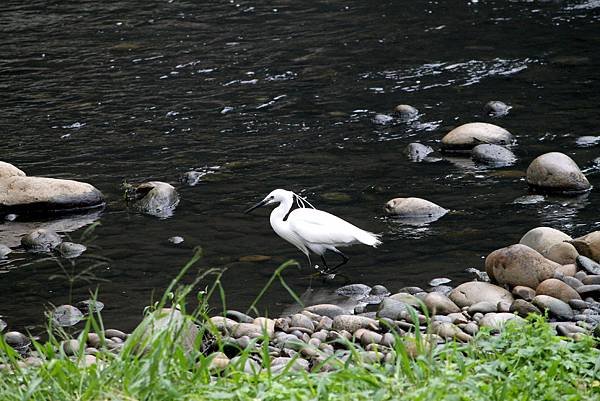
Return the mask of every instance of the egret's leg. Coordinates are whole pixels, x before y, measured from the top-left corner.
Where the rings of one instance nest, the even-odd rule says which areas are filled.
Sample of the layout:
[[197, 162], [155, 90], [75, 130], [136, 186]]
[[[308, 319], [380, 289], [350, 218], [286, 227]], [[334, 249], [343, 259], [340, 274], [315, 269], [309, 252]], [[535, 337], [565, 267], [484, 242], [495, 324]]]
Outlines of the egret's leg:
[[349, 258], [339, 250], [335, 249], [336, 250], [331, 250], [335, 253], [341, 256], [342, 257], [342, 261], [337, 265], [330, 269], [326, 269], [326, 273], [329, 274], [336, 272], [340, 267], [346, 264], [349, 260]]

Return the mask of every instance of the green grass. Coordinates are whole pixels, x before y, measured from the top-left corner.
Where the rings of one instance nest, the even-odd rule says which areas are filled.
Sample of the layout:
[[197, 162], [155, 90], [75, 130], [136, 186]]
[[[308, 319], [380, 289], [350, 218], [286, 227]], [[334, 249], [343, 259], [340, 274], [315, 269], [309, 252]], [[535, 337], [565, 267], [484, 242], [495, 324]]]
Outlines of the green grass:
[[[179, 340], [188, 324], [206, 319], [209, 309], [205, 301], [213, 291], [219, 291], [218, 276], [215, 285], [200, 294], [200, 309], [185, 315], [185, 300], [191, 293], [193, 286], [186, 286], [173, 293], [176, 282], [190, 266], [186, 266], [156, 307], [172, 302], [184, 310], [185, 321], [174, 322], [150, 336], [143, 327], [130, 335], [119, 355], [103, 350], [98, 356], [98, 364], [87, 367], [81, 367], [83, 357], [73, 358], [56, 351], [61, 334], [53, 328], [49, 342], [33, 344], [44, 363], [39, 367], [21, 367], [16, 353], [0, 339], [0, 362], [10, 366], [0, 373], [0, 400], [91, 400], [95, 401], [128, 400], [369, 400], [600, 400], [600, 353], [597, 342], [589, 336], [578, 342], [557, 336], [541, 317], [532, 317], [526, 326], [510, 325], [497, 336], [483, 330], [470, 344], [448, 343], [429, 351], [423, 351], [414, 358], [409, 356], [404, 343], [397, 338], [395, 362], [387, 364], [371, 364], [360, 361], [360, 347], [345, 343], [352, 356], [347, 360], [334, 356], [328, 361], [335, 369], [324, 373], [287, 370], [277, 373], [267, 368], [255, 373], [244, 373], [240, 366], [232, 366], [216, 374], [210, 368], [211, 358], [203, 347], [208, 341], [198, 341], [192, 352], [185, 352]], [[217, 331], [205, 324], [198, 338], [211, 339], [212, 349], [222, 349], [223, 344]], [[83, 340], [89, 331], [102, 332], [102, 320], [97, 316], [87, 320], [85, 327], [79, 335]], [[262, 356], [268, 355], [267, 342], [253, 351]], [[250, 350], [240, 350], [242, 361], [252, 355]], [[156, 314], [150, 310], [146, 322], [151, 325]]]

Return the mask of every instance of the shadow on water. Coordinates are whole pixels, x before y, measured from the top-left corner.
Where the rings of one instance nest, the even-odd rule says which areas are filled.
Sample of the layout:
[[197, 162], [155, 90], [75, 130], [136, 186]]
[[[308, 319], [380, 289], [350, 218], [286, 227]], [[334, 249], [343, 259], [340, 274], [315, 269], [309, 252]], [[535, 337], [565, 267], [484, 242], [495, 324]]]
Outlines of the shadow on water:
[[[363, 228], [384, 234], [384, 244], [378, 249], [356, 246], [346, 250], [350, 260], [343, 272], [353, 282], [385, 285], [392, 292], [406, 285], [426, 285], [433, 277], [448, 276], [456, 283], [470, 278], [464, 268], [481, 267], [488, 252], [515, 242], [530, 228], [546, 224], [576, 236], [598, 228], [598, 144], [578, 137], [598, 135], [597, 106], [600, 102], [599, 72], [600, 10], [596, 1], [550, 2], [421, 2], [293, 2], [143, 2], [139, 0], [59, 2], [7, 0], [2, 5], [0, 83], [2, 90], [2, 158], [30, 174], [90, 181], [105, 194], [109, 204], [102, 215], [39, 223], [17, 221], [0, 224], [0, 242], [18, 246], [20, 235], [39, 225], [58, 225], [58, 231], [70, 231], [99, 220], [95, 252], [113, 261], [95, 274], [103, 281], [73, 286], [73, 300], [88, 299], [89, 291], [99, 285], [105, 323], [127, 330], [135, 326], [154, 292], [161, 293], [199, 244], [207, 251], [197, 269], [228, 268], [222, 279], [231, 307], [245, 310], [277, 266], [292, 257], [302, 261], [302, 254], [271, 232], [267, 210], [248, 217], [241, 211], [279, 186], [301, 193], [319, 208], [332, 212]], [[499, 124], [515, 134], [517, 163], [505, 168], [483, 168], [462, 157], [433, 163], [411, 163], [402, 152], [409, 142], [420, 142], [438, 150], [441, 136], [457, 125], [476, 120]], [[44, 305], [65, 303], [69, 287], [47, 279], [58, 272], [56, 266], [20, 267], [40, 257], [18, 251], [0, 269], [0, 312], [13, 329], [42, 323]], [[549, 151], [564, 151], [588, 172], [594, 190], [582, 199], [530, 198], [523, 174], [532, 158]], [[121, 182], [165, 181], [177, 187], [181, 201], [170, 218], [161, 220], [129, 211], [122, 200]], [[422, 197], [455, 212], [422, 226], [395, 222], [384, 216], [383, 205], [392, 197]], [[336, 284], [306, 279], [311, 273], [305, 268], [286, 270], [286, 281], [298, 294], [310, 287], [315, 294], [332, 292]], [[291, 299], [284, 288], [273, 288], [260, 306], [275, 314], [287, 308]], [[490, 100], [501, 100], [513, 107], [502, 119], [485, 116], [482, 106]], [[392, 112], [397, 104], [411, 104], [420, 111], [417, 120], [401, 121]], [[201, 179], [194, 187], [179, 183], [182, 173], [198, 169]], [[394, 121], [383, 125], [373, 122], [375, 114], [391, 115]], [[169, 237], [182, 236], [184, 243], [172, 244]], [[242, 258], [262, 254], [268, 258]]]

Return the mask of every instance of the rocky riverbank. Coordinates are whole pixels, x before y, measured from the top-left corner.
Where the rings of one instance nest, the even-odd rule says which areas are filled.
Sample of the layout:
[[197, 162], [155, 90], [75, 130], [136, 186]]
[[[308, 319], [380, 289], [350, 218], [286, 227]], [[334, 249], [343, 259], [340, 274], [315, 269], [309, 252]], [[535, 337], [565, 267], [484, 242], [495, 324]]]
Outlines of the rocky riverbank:
[[[232, 310], [218, 316], [195, 315], [193, 319], [175, 309], [160, 309], [147, 316], [136, 329], [138, 338], [149, 338], [174, 325], [177, 329], [177, 340], [188, 353], [199, 349], [211, 358], [213, 368], [217, 370], [236, 362], [242, 352], [250, 352], [250, 357], [244, 360], [244, 368], [249, 371], [260, 370], [268, 354], [270, 366], [293, 364], [295, 369], [328, 369], [327, 360], [332, 357], [347, 358], [358, 349], [364, 362], [393, 362], [400, 346], [411, 356], [448, 342], [469, 342], [481, 330], [502, 331], [506, 324], [528, 324], [525, 318], [530, 314], [545, 315], [555, 334], [577, 340], [590, 336], [600, 337], [600, 232], [593, 232], [575, 239], [557, 230], [546, 227], [537, 227], [524, 234], [520, 242], [491, 252], [485, 260], [485, 272], [472, 269], [475, 279], [452, 288], [450, 278], [432, 279], [429, 288], [409, 287], [393, 290], [380, 285], [371, 287], [363, 284], [347, 285], [338, 289], [337, 294], [348, 298], [353, 307], [328, 304], [308, 305], [295, 314], [275, 318], [252, 316]], [[85, 364], [96, 363], [96, 357], [103, 352], [119, 353], [130, 335], [114, 329], [91, 333], [63, 340], [57, 352], [73, 357], [83, 352]], [[21, 366], [35, 366], [42, 363], [28, 336], [17, 332], [6, 332], [3, 339], [22, 356]], [[54, 310], [54, 323], [63, 326], [75, 325], [84, 319], [84, 313], [72, 306], [65, 305]], [[87, 304], [90, 311], [98, 311], [101, 303]]]

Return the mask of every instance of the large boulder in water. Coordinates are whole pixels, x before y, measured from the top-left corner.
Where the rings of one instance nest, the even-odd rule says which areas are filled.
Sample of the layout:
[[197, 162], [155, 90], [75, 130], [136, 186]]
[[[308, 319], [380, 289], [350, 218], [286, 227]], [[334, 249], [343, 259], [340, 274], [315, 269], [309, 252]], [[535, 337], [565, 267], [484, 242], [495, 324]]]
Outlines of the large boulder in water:
[[12, 164], [0, 161], [0, 179], [6, 178], [14, 176], [27, 176], [24, 172], [13, 165]]
[[575, 193], [581, 193], [589, 190], [591, 186], [589, 182], [576, 163], [568, 156], [559, 152], [552, 152], [541, 155], [532, 161], [527, 170], [527, 182], [532, 189], [544, 192]]
[[396, 216], [417, 217], [441, 217], [449, 211], [434, 203], [424, 199], [413, 197], [408, 198], [395, 198], [387, 202], [384, 207], [387, 214]]
[[[0, 175], [0, 213], [32, 213], [36, 214], [48, 212], [59, 212], [86, 209], [103, 206], [104, 200], [102, 193], [92, 185], [78, 181], [40, 177], [29, 177], [22, 175], [13, 175], [6, 177]], [[7, 168], [2, 170], [6, 172]]]
[[157, 181], [150, 181], [136, 186], [128, 187], [126, 193], [128, 200], [132, 201], [135, 209], [142, 213], [162, 218], [171, 216], [179, 202], [179, 197], [174, 187], [168, 183]]
[[557, 263], [548, 260], [535, 250], [523, 244], [510, 245], [512, 246], [499, 249], [489, 254], [485, 261], [486, 270], [490, 276], [494, 278], [499, 284], [507, 284], [513, 286], [523, 286], [535, 288], [543, 281], [553, 277], [555, 271], [562, 266]]
[[517, 159], [513, 152], [503, 146], [492, 144], [481, 144], [473, 147], [471, 156], [473, 160], [479, 163], [487, 164], [493, 166], [507, 166], [515, 163]]
[[492, 124], [476, 122], [477, 123], [468, 123], [460, 126], [452, 130], [442, 138], [442, 150], [446, 152], [454, 152], [469, 151], [477, 145], [483, 143], [501, 145], [511, 144], [514, 140], [512, 134], [503, 128]]

